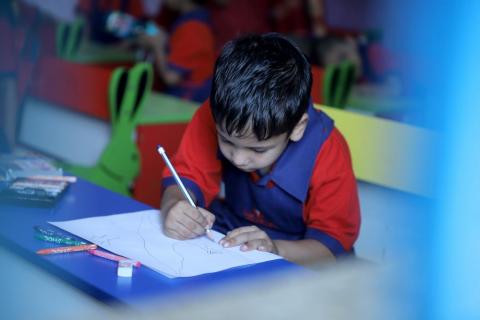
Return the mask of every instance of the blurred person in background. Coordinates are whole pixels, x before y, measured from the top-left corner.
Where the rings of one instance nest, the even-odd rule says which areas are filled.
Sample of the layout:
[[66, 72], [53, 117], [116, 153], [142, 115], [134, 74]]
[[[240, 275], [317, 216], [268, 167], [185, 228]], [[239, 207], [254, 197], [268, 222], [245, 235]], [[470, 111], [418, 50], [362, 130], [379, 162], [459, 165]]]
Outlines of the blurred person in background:
[[166, 92], [178, 97], [199, 102], [203, 102], [209, 95], [215, 57], [215, 44], [208, 11], [203, 6], [206, 1], [198, 0], [166, 0], [163, 5], [174, 11], [178, 12], [178, 16], [168, 32], [160, 27], [149, 34], [143, 32], [136, 40], [137, 44], [151, 52], [152, 61], [159, 77], [167, 87]]

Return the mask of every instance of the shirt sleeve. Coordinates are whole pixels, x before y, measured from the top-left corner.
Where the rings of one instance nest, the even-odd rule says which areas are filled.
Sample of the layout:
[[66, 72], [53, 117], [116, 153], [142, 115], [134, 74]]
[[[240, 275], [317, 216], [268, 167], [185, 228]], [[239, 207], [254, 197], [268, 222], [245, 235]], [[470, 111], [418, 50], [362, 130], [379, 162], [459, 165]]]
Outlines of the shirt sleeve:
[[335, 128], [324, 143], [316, 161], [304, 210], [304, 219], [307, 226], [305, 238], [316, 239], [326, 246], [335, 255], [351, 251], [359, 233], [360, 223], [360, 209], [356, 182], [352, 167], [349, 149], [345, 140], [339, 131]]
[[[207, 207], [219, 192], [221, 180], [221, 163], [217, 156], [218, 145], [215, 125], [208, 100], [196, 111], [183, 136], [178, 150], [172, 160], [172, 163], [186, 188], [193, 192], [196, 198], [198, 206]], [[166, 166], [163, 173], [162, 185], [164, 188], [175, 183], [174, 178]]]
[[169, 66], [186, 74], [200, 68], [209, 68], [210, 73], [213, 67], [214, 41], [213, 37], [209, 29], [205, 24], [195, 21], [190, 21], [179, 26], [172, 35], [169, 42], [169, 49], [168, 62]]

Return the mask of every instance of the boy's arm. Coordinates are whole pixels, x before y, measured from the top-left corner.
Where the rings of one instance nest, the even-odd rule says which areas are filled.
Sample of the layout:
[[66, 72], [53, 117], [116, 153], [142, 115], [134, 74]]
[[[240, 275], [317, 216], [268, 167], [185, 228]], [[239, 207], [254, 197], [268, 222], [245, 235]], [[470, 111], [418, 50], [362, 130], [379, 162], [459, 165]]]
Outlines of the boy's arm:
[[182, 232], [182, 236], [190, 235], [189, 239], [195, 235], [203, 234], [206, 230], [201, 230], [199, 226], [204, 227], [213, 225], [214, 215], [202, 207], [207, 207], [220, 190], [221, 170], [221, 165], [217, 157], [217, 141], [215, 125], [208, 102], [205, 102], [197, 111], [188, 125], [176, 154], [171, 160], [183, 183], [197, 206], [196, 210], [185, 200], [167, 166], [164, 170], [162, 184], [164, 188], [161, 203], [161, 208], [164, 221], [164, 230], [170, 237], [181, 238], [173, 231]]
[[255, 226], [243, 227], [232, 231], [222, 240], [222, 244], [226, 243], [226, 247], [240, 245], [240, 250], [255, 250], [266, 251], [278, 254], [290, 261], [301, 264], [310, 264], [315, 262], [333, 260], [338, 255], [352, 250], [353, 244], [357, 237], [360, 223], [360, 212], [355, 178], [353, 174], [348, 147], [338, 130], [334, 129], [331, 135], [324, 144], [320, 153], [317, 158], [314, 171], [311, 179], [308, 196], [304, 208], [304, 218], [306, 230], [303, 240], [273, 240], [262, 230]]
[[271, 240], [266, 232], [255, 226], [247, 226], [238, 228], [228, 233], [224, 239], [220, 240], [220, 244], [226, 247], [231, 247], [240, 245], [240, 250], [245, 251], [256, 250], [274, 253], [279, 255], [292, 262], [305, 265], [321, 262], [333, 261], [335, 258], [331, 251], [319, 241], [313, 239], [295, 240]]
[[325, 142], [317, 158], [304, 208], [303, 218], [307, 227], [304, 238], [313, 240], [318, 242], [326, 248], [335, 256], [350, 252], [358, 236], [360, 224], [360, 209], [356, 181], [353, 171], [348, 145], [339, 131], [335, 128]]
[[192, 22], [184, 22], [173, 30], [167, 43], [167, 36], [157, 36], [157, 40], [152, 43], [152, 48], [155, 55], [155, 65], [158, 72], [167, 86], [175, 86], [181, 83], [184, 79], [188, 79], [193, 69], [198, 69], [200, 65], [205, 68], [213, 67], [215, 57], [214, 52], [214, 39], [210, 30], [204, 23]]
[[[181, 192], [174, 184], [165, 189], [162, 197], [161, 206], [164, 233], [169, 237], [182, 240], [194, 238], [203, 235], [205, 232], [206, 228], [211, 228], [215, 220], [215, 216], [208, 211], [198, 207], [198, 208], [193, 207], [185, 200], [184, 196]], [[195, 196], [190, 192], [193, 200], [195, 201]]]
[[314, 263], [321, 262], [334, 261], [335, 257], [329, 249], [324, 245], [317, 240], [309, 239], [305, 239], [303, 240], [290, 241], [286, 240], [275, 240], [273, 241], [277, 249], [278, 254], [288, 260], [300, 264], [305, 265], [309, 265]]
[[183, 76], [182, 73], [173, 69], [168, 67], [168, 59], [166, 51], [167, 45], [167, 40], [168, 36], [163, 30], [154, 36], [143, 35], [139, 36], [139, 41], [142, 45], [147, 47], [151, 49], [153, 53], [154, 57], [154, 64], [158, 74], [164, 83], [168, 86], [174, 86], [181, 82]]
[[[201, 207], [208, 207], [211, 201], [216, 197], [220, 190], [221, 176], [222, 172], [221, 163], [217, 156], [218, 148], [216, 129], [208, 100], [198, 108], [187, 127], [182, 138], [178, 149], [171, 161], [182, 181], [185, 186], [193, 196], [197, 205]], [[162, 177], [162, 186], [165, 188], [176, 184], [167, 166], [165, 166]]]
[[[179, 190], [177, 186], [173, 185], [171, 185], [163, 190], [160, 208], [164, 220], [169, 211], [174, 205], [180, 201], [185, 200], [185, 198], [181, 191]], [[194, 202], [196, 202], [195, 195], [191, 192], [189, 192]]]

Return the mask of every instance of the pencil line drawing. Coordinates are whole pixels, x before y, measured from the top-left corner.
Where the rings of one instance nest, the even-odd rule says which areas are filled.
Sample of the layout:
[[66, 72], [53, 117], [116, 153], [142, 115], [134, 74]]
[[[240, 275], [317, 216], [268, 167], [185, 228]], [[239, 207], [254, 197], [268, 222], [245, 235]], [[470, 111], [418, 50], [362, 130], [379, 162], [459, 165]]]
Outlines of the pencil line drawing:
[[181, 275], [183, 272], [184, 263], [185, 259], [184, 256], [177, 251], [176, 244], [173, 244], [172, 246], [172, 250], [180, 259], [180, 261], [178, 269], [176, 270], [176, 274], [179, 275]]
[[[178, 275], [181, 273], [178, 273], [177, 269], [167, 264], [161, 259], [151, 252], [147, 247], [147, 242], [144, 237], [143, 237], [141, 232], [143, 223], [146, 215], [142, 213], [140, 222], [136, 231], [137, 236], [141, 239], [142, 242], [142, 246], [147, 254], [159, 263], [164, 266], [171, 270], [176, 274], [174, 275]], [[181, 268], [183, 269], [183, 259], [180, 264], [181, 264]], [[152, 225], [154, 225], [151, 220], [148, 222]], [[161, 230], [158, 231], [161, 232]]]
[[[227, 269], [238, 266], [277, 259], [274, 255], [267, 255], [259, 252], [245, 253], [235, 248], [225, 248], [219, 244], [212, 242], [204, 236], [193, 239], [183, 241], [171, 239], [164, 235], [163, 231], [161, 213], [157, 210], [147, 210], [135, 212], [103, 216], [60, 222], [52, 222], [52, 224], [116, 254], [140, 261], [143, 265], [163, 274], [169, 277], [188, 277]], [[213, 231], [214, 238], [218, 241], [222, 237], [220, 233]]]
[[105, 246], [106, 244], [110, 246], [112, 245], [112, 241], [116, 239], [118, 239], [121, 237], [110, 237], [106, 234], [104, 234], [100, 236], [94, 235], [92, 235], [87, 238], [90, 242], [94, 243], [100, 246]]

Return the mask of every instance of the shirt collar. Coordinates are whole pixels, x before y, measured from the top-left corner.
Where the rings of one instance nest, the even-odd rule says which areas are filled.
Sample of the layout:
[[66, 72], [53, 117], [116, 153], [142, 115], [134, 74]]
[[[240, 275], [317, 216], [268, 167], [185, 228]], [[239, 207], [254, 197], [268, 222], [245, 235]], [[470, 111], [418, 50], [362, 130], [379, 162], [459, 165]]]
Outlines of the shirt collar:
[[[268, 177], [274, 181], [276, 185], [299, 200], [304, 202], [306, 198], [316, 159], [323, 144], [330, 134], [334, 126], [333, 120], [320, 110], [314, 109], [313, 104], [309, 104], [308, 111], [309, 120], [302, 139], [296, 142], [289, 142], [285, 150], [275, 164]], [[265, 182], [269, 179], [265, 176], [258, 182], [261, 184]]]

